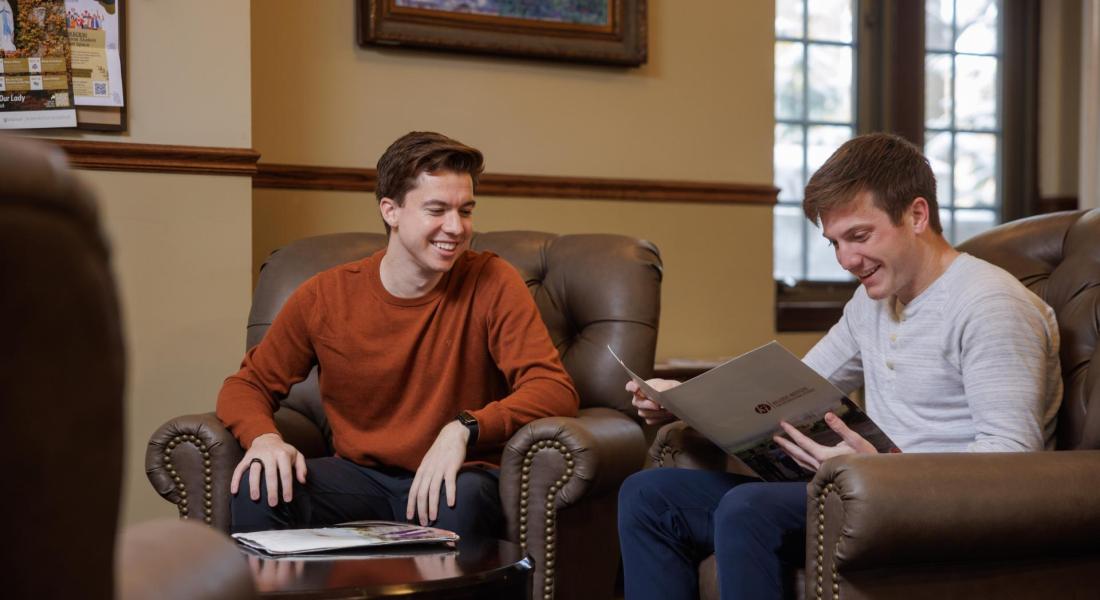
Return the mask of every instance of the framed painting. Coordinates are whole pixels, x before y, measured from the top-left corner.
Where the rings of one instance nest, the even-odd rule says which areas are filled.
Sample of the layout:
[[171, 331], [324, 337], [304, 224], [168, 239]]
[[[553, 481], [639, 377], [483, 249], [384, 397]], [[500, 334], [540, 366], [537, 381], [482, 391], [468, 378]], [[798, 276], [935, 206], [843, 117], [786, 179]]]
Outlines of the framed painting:
[[647, 58], [646, 0], [358, 0], [358, 40], [360, 45], [401, 46], [604, 64], [637, 66], [645, 63]]

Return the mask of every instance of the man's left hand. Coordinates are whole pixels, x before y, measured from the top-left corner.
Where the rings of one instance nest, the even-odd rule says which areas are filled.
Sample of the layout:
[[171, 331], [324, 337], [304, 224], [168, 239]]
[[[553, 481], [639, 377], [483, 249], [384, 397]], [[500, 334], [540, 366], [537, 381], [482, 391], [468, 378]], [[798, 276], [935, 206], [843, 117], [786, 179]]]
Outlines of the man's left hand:
[[444, 488], [448, 507], [455, 507], [456, 480], [457, 474], [466, 457], [466, 446], [470, 433], [469, 429], [457, 421], [453, 421], [444, 426], [420, 463], [409, 491], [406, 514], [406, 519], [410, 521], [419, 514], [419, 523], [424, 526], [437, 519], [441, 484]]
[[772, 438], [797, 463], [808, 470], [816, 472], [822, 463], [829, 458], [846, 454], [861, 453], [874, 454], [878, 452], [872, 444], [851, 429], [836, 415], [830, 412], [825, 415], [826, 424], [841, 437], [841, 442], [834, 446], [826, 446], [819, 444], [785, 421], [781, 421], [780, 425], [790, 439], [777, 435]]

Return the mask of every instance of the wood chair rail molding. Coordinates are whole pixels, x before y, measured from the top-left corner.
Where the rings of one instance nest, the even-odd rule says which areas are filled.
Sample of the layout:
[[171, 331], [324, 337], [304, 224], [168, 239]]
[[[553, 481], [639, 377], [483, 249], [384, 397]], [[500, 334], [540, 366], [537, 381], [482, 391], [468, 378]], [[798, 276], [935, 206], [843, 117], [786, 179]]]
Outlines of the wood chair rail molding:
[[254, 176], [257, 171], [258, 152], [249, 148], [235, 148], [127, 143], [48, 138], [40, 138], [63, 149], [66, 153], [72, 166], [83, 169], [127, 171]]
[[[547, 198], [592, 199], [667, 202], [693, 202], [731, 204], [757, 204], [770, 206], [776, 203], [778, 189], [769, 185], [658, 180], [597, 178], [500, 174], [488, 173], [481, 176], [478, 188], [478, 195]], [[257, 173], [253, 180], [253, 188], [328, 190], [372, 192], [377, 182], [376, 169], [259, 163]]]
[[[41, 138], [65, 150], [72, 166], [80, 169], [252, 176], [254, 188], [356, 191], [373, 192], [377, 181], [376, 169], [264, 163], [258, 163], [260, 154], [251, 148], [236, 148], [128, 143], [50, 138]], [[502, 174], [487, 173], [481, 177], [478, 192], [483, 195], [540, 198], [592, 199], [664, 202], [686, 202], [728, 204], [775, 205], [779, 190], [772, 185], [711, 182]]]

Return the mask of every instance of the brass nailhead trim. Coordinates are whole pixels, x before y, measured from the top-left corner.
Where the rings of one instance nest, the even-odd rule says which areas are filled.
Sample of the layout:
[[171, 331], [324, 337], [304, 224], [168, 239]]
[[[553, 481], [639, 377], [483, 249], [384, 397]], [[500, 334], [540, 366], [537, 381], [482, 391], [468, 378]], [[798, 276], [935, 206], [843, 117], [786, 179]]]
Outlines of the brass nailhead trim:
[[177, 487], [179, 491], [180, 500], [176, 503], [181, 519], [189, 519], [190, 511], [186, 486], [179, 474], [175, 469], [171, 461], [171, 454], [176, 447], [186, 441], [198, 449], [203, 459], [204, 485], [204, 499], [202, 505], [203, 521], [208, 524], [212, 524], [213, 520], [212, 497], [212, 483], [209, 448], [193, 434], [180, 434], [169, 441], [163, 452], [164, 456], [163, 465]]
[[661, 448], [658, 459], [657, 464], [658, 467], [664, 467], [665, 463], [666, 457], [671, 460], [673, 457], [674, 451], [672, 447], [664, 444]]
[[554, 501], [557, 494], [573, 475], [575, 462], [572, 455], [561, 442], [554, 440], [542, 440], [532, 445], [525, 454], [521, 471], [520, 518], [520, 539], [522, 552], [527, 553], [527, 536], [528, 504], [530, 497], [530, 483], [529, 479], [530, 469], [534, 457], [540, 450], [547, 449], [556, 450], [565, 457], [566, 468], [562, 476], [549, 487], [546, 499], [544, 518], [545, 549], [543, 577], [544, 575], [543, 600], [552, 600], [554, 593], [554, 570], [555, 564], [554, 549], [556, 533], [556, 512], [554, 508]]
[[[823, 580], [824, 543], [825, 517], [825, 501], [828, 495], [836, 491], [835, 483], [829, 483], [824, 487], [822, 492], [817, 498], [817, 551], [816, 586], [815, 590], [817, 600], [822, 600], [824, 591], [822, 586]], [[835, 560], [831, 570], [832, 582], [832, 600], [839, 600], [840, 596], [839, 578]]]

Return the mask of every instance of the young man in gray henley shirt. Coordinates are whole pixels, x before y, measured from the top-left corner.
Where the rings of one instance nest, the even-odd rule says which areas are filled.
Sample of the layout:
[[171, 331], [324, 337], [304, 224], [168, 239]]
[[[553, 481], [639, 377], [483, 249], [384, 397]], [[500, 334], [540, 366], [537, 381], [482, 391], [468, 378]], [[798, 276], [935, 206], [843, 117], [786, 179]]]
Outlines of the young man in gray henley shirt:
[[[838, 322], [803, 360], [847, 394], [862, 386], [869, 416], [905, 452], [989, 452], [1050, 450], [1062, 391], [1058, 353], [1059, 335], [1053, 311], [1005, 270], [954, 249], [942, 236], [933, 172], [918, 148], [898, 137], [879, 133], [858, 137], [842, 145], [807, 183], [803, 211], [834, 247], [838, 263], [861, 282]], [[783, 570], [804, 561], [806, 490], [805, 483], [768, 483], [737, 475], [685, 469], [653, 469], [637, 473], [624, 483], [619, 497], [619, 523], [627, 598], [698, 599], [698, 561], [715, 553], [722, 598], [783, 598]], [[814, 472], [828, 457], [851, 453], [874, 453], [874, 447], [830, 414], [826, 420], [844, 441], [833, 448], [819, 445], [784, 423], [785, 436], [775, 439], [797, 463]], [[629, 383], [639, 414], [650, 424], [672, 419], [670, 415]], [[679, 382], [651, 379], [653, 387], [666, 390]]]

